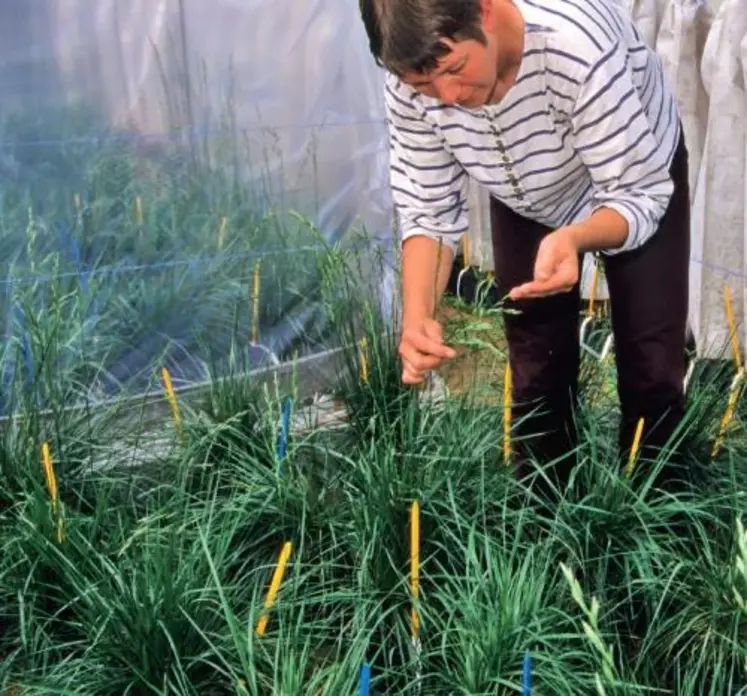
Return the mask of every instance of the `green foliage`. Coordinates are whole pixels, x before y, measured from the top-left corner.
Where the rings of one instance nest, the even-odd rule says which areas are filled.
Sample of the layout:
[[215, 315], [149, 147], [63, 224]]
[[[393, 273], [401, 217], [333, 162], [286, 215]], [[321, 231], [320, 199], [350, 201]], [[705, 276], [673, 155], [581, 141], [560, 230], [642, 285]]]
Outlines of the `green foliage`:
[[[268, 272], [285, 295], [269, 294], [264, 316], [270, 325], [289, 313], [288, 293], [298, 292], [298, 307], [315, 309], [297, 320], [294, 349], [326, 339], [344, 347], [331, 396], [348, 409], [344, 427], [303, 428], [299, 382], [259, 385], [248, 349], [253, 266], [227, 254], [250, 251], [278, 229], [270, 216], [256, 217], [240, 192], [178, 171], [145, 193], [128, 154], [104, 158], [91, 171], [84, 212], [74, 228], [82, 250], [113, 265], [118, 257], [161, 260], [164, 247], [180, 262], [213, 245], [220, 215], [230, 218], [225, 251], [194, 276], [185, 268], [120, 286], [89, 276], [89, 306], [79, 274], [65, 275], [49, 217], [5, 192], [2, 242], [24, 253], [6, 257], [19, 283], [2, 301], [6, 319], [16, 304], [25, 310], [5, 345], [2, 400], [21, 416], [0, 425], [0, 696], [244, 695], [355, 694], [361, 663], [372, 663], [375, 693], [520, 694], [523, 655], [532, 653], [536, 693], [561, 695], [733, 694], [747, 682], [747, 539], [744, 528], [747, 445], [741, 403], [718, 457], [710, 459], [734, 371], [701, 364], [693, 375], [681, 439], [693, 485], [675, 495], [652, 486], [660, 462], [640, 462], [632, 480], [620, 472], [615, 453], [617, 409], [608, 392], [614, 370], [590, 357], [584, 361], [577, 480], [552, 510], [536, 504], [502, 463], [503, 411], [466, 396], [435, 401], [424, 391], [402, 385], [395, 330], [379, 291], [382, 270], [341, 242], [307, 255], [301, 268], [280, 255]], [[119, 380], [125, 341], [143, 341], [155, 331], [150, 306], [163, 321], [181, 306], [190, 308], [206, 342], [220, 334], [225, 350], [202, 355], [212, 383], [202, 401], [182, 403], [183, 438], [172, 423], [114, 405], [93, 407], [92, 383]], [[446, 326], [447, 340], [467, 351], [485, 350], [500, 331], [502, 309], [482, 302], [471, 316]], [[278, 553], [290, 541], [293, 552], [264, 636], [255, 632]], [[414, 603], [409, 588], [409, 512], [414, 499], [420, 502], [420, 596]], [[65, 528], [61, 542], [41, 460], [42, 442], [50, 445]], [[288, 398], [294, 399], [286, 457], [278, 456], [282, 409]], [[141, 241], [130, 207], [142, 194], [148, 233]], [[308, 222], [297, 218], [292, 244], [320, 237]], [[420, 644], [411, 641], [410, 611], [415, 604], [421, 623]], [[32, 375], [25, 374], [25, 333], [30, 339]], [[20, 285], [21, 271], [51, 277]]]
[[[511, 694], [520, 691], [522, 656], [531, 651], [537, 692], [565, 694], [733, 693], [744, 684], [747, 580], [743, 509], [745, 439], [733, 429], [722, 454], [711, 463], [708, 456], [725, 398], [705, 372], [696, 375], [691, 389], [686, 451], [700, 484], [674, 496], [647, 486], [654, 467], [642, 466], [641, 478], [627, 480], [614, 464], [614, 418], [588, 403], [579, 414], [581, 438], [577, 489], [550, 512], [530, 503], [501, 460], [501, 411], [456, 396], [436, 405], [400, 383], [394, 332], [373, 308], [370, 293], [328, 283], [328, 308], [346, 348], [339, 393], [351, 409], [348, 428], [291, 432], [282, 467], [276, 451], [282, 405], [296, 388], [262, 388], [245, 377], [242, 361], [214, 367], [214, 386], [203, 403], [184, 409], [184, 435], [161, 433], [170, 443], [139, 466], [103, 468], [107, 437], [123, 436], [121, 414], [70, 417], [60, 412], [43, 421], [28, 404], [28, 420], [6, 428], [0, 459], [4, 479], [10, 482], [0, 514], [0, 656], [0, 688], [27, 694], [279, 694], [354, 693], [362, 661], [372, 663], [375, 693]], [[410, 638], [409, 509], [416, 498], [421, 506], [420, 648], [414, 651]], [[58, 544], [39, 457], [40, 438], [51, 439], [65, 520], [65, 539]], [[293, 552], [265, 636], [254, 633], [279, 549], [291, 540]], [[361, 380], [360, 336], [368, 338], [368, 383]], [[346, 278], [332, 249], [326, 277]], [[133, 438], [145, 425], [131, 423]]]

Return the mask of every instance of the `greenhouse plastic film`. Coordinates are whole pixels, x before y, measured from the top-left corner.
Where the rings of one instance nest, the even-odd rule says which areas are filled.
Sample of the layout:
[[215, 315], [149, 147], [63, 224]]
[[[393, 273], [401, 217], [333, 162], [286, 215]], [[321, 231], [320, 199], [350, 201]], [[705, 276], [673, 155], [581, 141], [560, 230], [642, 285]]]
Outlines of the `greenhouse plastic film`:
[[95, 396], [109, 396], [124, 389], [147, 389], [162, 366], [168, 367], [176, 385], [208, 379], [213, 363], [231, 358], [256, 366], [326, 349], [332, 340], [320, 296], [319, 262], [327, 247], [345, 240], [371, 259], [362, 265], [374, 280], [391, 283], [392, 221], [388, 185], [388, 142], [382, 102], [382, 74], [371, 59], [356, 4], [327, 0], [285, 7], [275, 0], [201, 2], [197, 0], [35, 0], [19, 4], [4, 3], [0, 11], [0, 87], [4, 96], [0, 109], [0, 255], [0, 320], [4, 333], [1, 380], [6, 409], [12, 384], [45, 382], [60, 393], [84, 387]]

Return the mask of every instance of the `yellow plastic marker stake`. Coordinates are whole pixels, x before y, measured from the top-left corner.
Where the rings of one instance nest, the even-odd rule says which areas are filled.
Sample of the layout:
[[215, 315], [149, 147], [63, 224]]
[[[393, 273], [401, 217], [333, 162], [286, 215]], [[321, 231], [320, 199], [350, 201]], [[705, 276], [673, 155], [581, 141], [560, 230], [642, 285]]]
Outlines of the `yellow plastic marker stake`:
[[47, 485], [52, 504], [52, 509], [57, 521], [57, 538], [59, 544], [63, 539], [63, 522], [59, 507], [58, 489], [52, 460], [48, 443], [45, 441], [42, 445], [42, 457]]
[[638, 421], [631, 449], [628, 462], [625, 469], [625, 473], [626, 477], [630, 478], [635, 468], [638, 453], [640, 446], [644, 425], [644, 419], [642, 418]]
[[464, 267], [468, 269], [471, 265], [470, 260], [470, 244], [469, 235], [465, 232], [463, 239], [463, 259]]
[[257, 345], [259, 336], [259, 308], [260, 286], [260, 269], [261, 261], [257, 261], [254, 269], [252, 298], [253, 306], [252, 333], [252, 343]]
[[182, 422], [179, 408], [176, 396], [168, 370], [165, 366], [162, 370], [162, 378], [164, 387], [171, 410], [175, 427], [180, 437], [183, 438]]
[[512, 415], [512, 377], [510, 363], [506, 363], [504, 382], [504, 462], [507, 466], [510, 462], [511, 454], [511, 437]]
[[[410, 549], [411, 565], [410, 580], [412, 597], [414, 602], [419, 598], [420, 578], [420, 512], [419, 503], [416, 499], [411, 505], [410, 524]], [[412, 638], [416, 641], [419, 636], [420, 624], [417, 610], [414, 605], [411, 611]]]
[[42, 445], [42, 451], [43, 463], [48, 490], [52, 501], [53, 511], [56, 512], [58, 497], [57, 484], [50, 452], [49, 444], [45, 441]]
[[727, 406], [721, 420], [718, 434], [711, 453], [712, 458], [716, 457], [723, 445], [726, 431], [733, 418], [734, 413], [741, 389], [741, 384], [744, 379], [745, 374], [743, 369], [740, 369], [732, 383], [729, 395]]
[[594, 316], [595, 313], [594, 308], [595, 302], [598, 283], [598, 262], [595, 258], [594, 264], [590, 292], [588, 314], [589, 317]]
[[271, 582], [271, 584], [265, 602], [265, 612], [259, 619], [256, 629], [257, 635], [264, 635], [267, 627], [268, 617], [267, 613], [274, 603], [278, 593], [292, 549], [292, 542], [285, 542], [280, 554]]
[[363, 337], [360, 341], [360, 375], [363, 383], [367, 384], [369, 380], [368, 355], [368, 347], [367, 338]]
[[227, 219], [225, 216], [221, 216], [218, 238], [218, 246], [219, 250], [223, 249], [225, 242], [225, 236], [227, 225]]
[[742, 359], [736, 323], [733, 310], [731, 298], [731, 291], [728, 285], [724, 287], [724, 298], [725, 310], [729, 327], [731, 341], [733, 354], [737, 373], [741, 372], [742, 366]]

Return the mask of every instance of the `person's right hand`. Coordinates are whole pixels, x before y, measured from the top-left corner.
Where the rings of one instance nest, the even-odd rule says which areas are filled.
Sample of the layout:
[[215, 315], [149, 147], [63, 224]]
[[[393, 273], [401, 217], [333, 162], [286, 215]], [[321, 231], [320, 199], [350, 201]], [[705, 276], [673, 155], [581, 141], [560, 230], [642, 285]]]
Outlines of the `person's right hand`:
[[402, 379], [405, 384], [419, 384], [423, 382], [429, 371], [438, 367], [444, 360], [456, 357], [456, 351], [443, 343], [442, 328], [439, 322], [434, 319], [426, 319], [418, 321], [404, 323], [399, 349], [403, 365], [403, 372]]

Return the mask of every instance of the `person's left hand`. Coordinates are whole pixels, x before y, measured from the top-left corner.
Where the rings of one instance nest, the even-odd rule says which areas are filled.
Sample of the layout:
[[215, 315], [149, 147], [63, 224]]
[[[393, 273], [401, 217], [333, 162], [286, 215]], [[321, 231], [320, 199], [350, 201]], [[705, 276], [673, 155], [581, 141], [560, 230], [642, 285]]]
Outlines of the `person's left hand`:
[[555, 294], [571, 291], [578, 281], [579, 277], [579, 248], [574, 234], [574, 230], [570, 227], [563, 227], [547, 235], [539, 245], [534, 268], [534, 279], [512, 289], [509, 295], [512, 300], [519, 300], [543, 297]]

